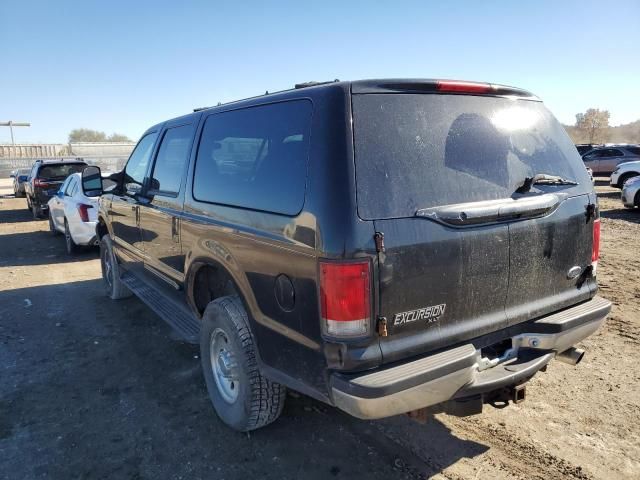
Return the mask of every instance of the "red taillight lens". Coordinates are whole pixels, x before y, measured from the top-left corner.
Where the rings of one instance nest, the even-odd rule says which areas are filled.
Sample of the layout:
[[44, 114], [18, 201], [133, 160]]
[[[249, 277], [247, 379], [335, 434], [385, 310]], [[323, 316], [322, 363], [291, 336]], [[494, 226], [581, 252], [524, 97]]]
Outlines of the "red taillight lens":
[[48, 184], [47, 182], [37, 178], [33, 181], [34, 187], [42, 188], [48, 186]]
[[320, 262], [320, 295], [322, 320], [324, 332], [328, 335], [338, 337], [354, 337], [366, 335], [370, 332], [371, 304], [371, 288], [370, 261], [348, 263]]
[[592, 259], [592, 263], [596, 264], [599, 258], [600, 250], [600, 242], [601, 222], [599, 218], [596, 218], [593, 223], [593, 236]]
[[482, 83], [448, 80], [439, 80], [436, 84], [436, 90], [444, 92], [475, 93], [487, 93], [493, 90], [490, 84]]
[[91, 205], [81, 204], [79, 204], [77, 208], [80, 217], [82, 222], [88, 222], [89, 218], [88, 209], [93, 208]]

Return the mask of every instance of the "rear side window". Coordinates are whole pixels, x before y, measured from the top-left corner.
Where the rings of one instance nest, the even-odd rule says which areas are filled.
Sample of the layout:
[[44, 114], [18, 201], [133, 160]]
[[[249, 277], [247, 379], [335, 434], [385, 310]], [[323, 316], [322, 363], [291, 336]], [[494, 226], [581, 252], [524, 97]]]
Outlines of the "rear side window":
[[560, 176], [583, 183], [590, 183], [577, 151], [562, 127], [540, 102], [483, 96], [431, 94], [365, 94], [352, 96], [353, 107], [358, 209], [359, 215], [365, 219], [411, 217], [420, 209], [462, 203], [510, 197], [525, 178], [540, 173]]
[[180, 190], [180, 186], [190, 151], [192, 137], [194, 129], [193, 125], [186, 125], [168, 129], [164, 135], [159, 148], [153, 171], [151, 188], [158, 191], [177, 194]]
[[292, 215], [298, 214], [304, 204], [304, 200], [312, 109], [311, 101], [300, 100], [254, 107], [211, 115], [205, 122], [197, 155], [193, 186], [193, 195], [196, 200]]
[[74, 173], [81, 172], [86, 165], [84, 164], [59, 164], [57, 165], [46, 165], [41, 168], [38, 174], [38, 178], [42, 179], [55, 180], [60, 180], [65, 178]]
[[636, 155], [640, 155], [640, 147], [627, 147], [627, 149], [631, 154]]

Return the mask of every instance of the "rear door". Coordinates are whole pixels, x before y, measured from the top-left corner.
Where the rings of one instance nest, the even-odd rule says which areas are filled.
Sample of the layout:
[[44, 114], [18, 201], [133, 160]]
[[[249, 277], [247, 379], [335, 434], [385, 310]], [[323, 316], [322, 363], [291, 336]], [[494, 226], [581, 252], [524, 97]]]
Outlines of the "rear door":
[[[464, 94], [372, 94], [352, 95], [357, 184], [358, 211], [361, 218], [374, 221], [375, 230], [384, 236], [384, 250], [379, 255], [379, 313], [387, 319], [389, 336], [380, 340], [385, 363], [401, 355], [415, 354], [486, 334], [531, 317], [530, 305], [535, 304], [540, 312], [551, 310], [561, 303], [554, 296], [562, 297], [567, 304], [589, 295], [588, 288], [577, 293], [567, 280], [567, 266], [590, 264], [591, 232], [585, 213], [591, 182], [577, 152], [560, 125], [538, 101]], [[580, 185], [536, 185], [527, 193], [515, 193], [525, 180], [540, 172], [577, 181]]]

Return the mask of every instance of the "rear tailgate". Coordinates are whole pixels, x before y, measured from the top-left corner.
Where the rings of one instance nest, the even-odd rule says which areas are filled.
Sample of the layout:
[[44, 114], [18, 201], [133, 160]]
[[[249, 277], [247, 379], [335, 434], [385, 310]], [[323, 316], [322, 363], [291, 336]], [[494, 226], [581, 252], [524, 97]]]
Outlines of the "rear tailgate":
[[[587, 206], [593, 202], [591, 182], [575, 148], [561, 126], [539, 101], [492, 95], [425, 93], [365, 93], [352, 95], [359, 217], [374, 221], [376, 231], [384, 235], [384, 251], [379, 254], [379, 314], [387, 319], [389, 336], [379, 339], [384, 363], [458, 343], [579, 302], [594, 295], [582, 274], [591, 262], [593, 217], [587, 215]], [[525, 178], [540, 173], [561, 176], [579, 185], [534, 185], [528, 193], [515, 193]]]

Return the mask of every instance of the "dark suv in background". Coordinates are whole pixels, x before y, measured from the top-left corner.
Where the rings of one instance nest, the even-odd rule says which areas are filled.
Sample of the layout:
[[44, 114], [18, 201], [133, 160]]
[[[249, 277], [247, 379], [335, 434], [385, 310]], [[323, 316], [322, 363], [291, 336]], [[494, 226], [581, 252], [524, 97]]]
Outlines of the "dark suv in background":
[[597, 330], [610, 310], [610, 303], [595, 294], [600, 231], [597, 201], [590, 178], [567, 134], [538, 98], [521, 89], [484, 83], [399, 79], [313, 84], [198, 111], [151, 127], [141, 138], [122, 172], [111, 177], [116, 187], [102, 193], [99, 168], [89, 166], [83, 173], [83, 189], [101, 196], [97, 234], [101, 241], [101, 264], [107, 294], [115, 300], [135, 293], [188, 341], [200, 344], [202, 368], [212, 402], [221, 419], [236, 430], [252, 430], [275, 420], [282, 410], [288, 387], [362, 418], [373, 419], [409, 412], [446, 411], [460, 416], [481, 412], [484, 403], [501, 404], [525, 400], [524, 384], [555, 357], [575, 366], [585, 353], [572, 346]]
[[30, 172], [29, 177], [25, 184], [25, 193], [27, 204], [27, 209], [31, 211], [34, 218], [40, 218], [48, 209], [48, 202], [51, 197], [55, 195], [61, 185], [70, 174], [80, 172], [88, 165], [84, 161], [76, 159], [70, 160], [37, 160], [33, 165]]

